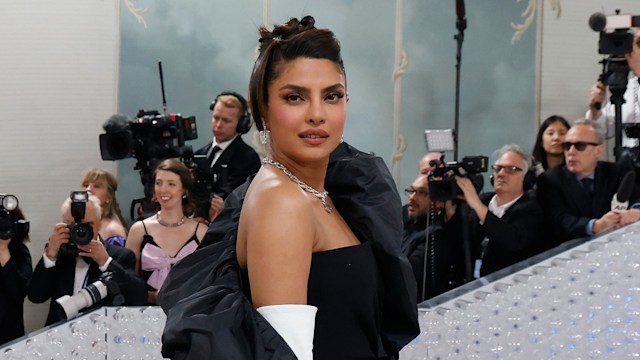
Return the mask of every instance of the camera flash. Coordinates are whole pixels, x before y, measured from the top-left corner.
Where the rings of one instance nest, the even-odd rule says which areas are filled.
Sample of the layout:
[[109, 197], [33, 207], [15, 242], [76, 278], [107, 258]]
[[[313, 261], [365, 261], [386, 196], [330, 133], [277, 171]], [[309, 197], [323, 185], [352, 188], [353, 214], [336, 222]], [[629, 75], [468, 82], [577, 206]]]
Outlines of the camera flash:
[[72, 191], [70, 197], [73, 202], [87, 202], [88, 200], [88, 192], [84, 191]]
[[17, 198], [13, 195], [0, 195], [0, 196], [2, 203], [2, 207], [7, 210], [11, 211], [17, 208], [18, 204], [18, 202]]

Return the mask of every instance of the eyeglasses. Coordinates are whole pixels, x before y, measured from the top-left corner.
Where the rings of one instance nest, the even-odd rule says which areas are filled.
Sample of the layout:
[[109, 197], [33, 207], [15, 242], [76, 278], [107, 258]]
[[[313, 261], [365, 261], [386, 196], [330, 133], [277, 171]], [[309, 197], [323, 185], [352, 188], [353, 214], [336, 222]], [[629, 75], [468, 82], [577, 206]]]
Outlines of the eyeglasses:
[[411, 187], [404, 190], [404, 191], [407, 196], [410, 196], [416, 193], [421, 196], [423, 197], [427, 197], [429, 194], [428, 190], [422, 188], [416, 189]]
[[503, 170], [508, 174], [514, 174], [523, 170], [522, 168], [512, 165], [498, 165], [496, 164], [491, 167], [494, 173], [498, 173], [502, 170]]
[[578, 151], [584, 151], [588, 145], [596, 146], [600, 145], [600, 143], [588, 142], [579, 141], [577, 142], [564, 142], [561, 144], [563, 151], [569, 151], [573, 145]]

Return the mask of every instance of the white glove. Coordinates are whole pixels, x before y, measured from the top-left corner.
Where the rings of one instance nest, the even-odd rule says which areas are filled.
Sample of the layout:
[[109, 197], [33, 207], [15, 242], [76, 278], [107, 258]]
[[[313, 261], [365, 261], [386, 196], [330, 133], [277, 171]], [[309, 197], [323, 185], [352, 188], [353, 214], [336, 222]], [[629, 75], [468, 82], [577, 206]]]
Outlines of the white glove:
[[286, 342], [298, 359], [303, 360], [313, 360], [313, 344], [317, 307], [308, 305], [296, 304], [287, 304], [285, 305], [273, 305], [263, 306], [256, 309], [271, 325]]

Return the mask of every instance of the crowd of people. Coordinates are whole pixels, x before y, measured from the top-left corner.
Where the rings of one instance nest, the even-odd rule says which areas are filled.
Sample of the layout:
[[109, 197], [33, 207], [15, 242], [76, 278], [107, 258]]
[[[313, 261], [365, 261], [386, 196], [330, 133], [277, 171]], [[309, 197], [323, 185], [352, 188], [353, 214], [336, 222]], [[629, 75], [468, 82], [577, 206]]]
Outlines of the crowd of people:
[[[223, 91], [211, 102], [213, 142], [195, 152], [206, 160], [207, 194], [195, 193], [193, 172], [178, 159], [159, 159], [153, 174], [153, 198], [158, 210], [128, 227], [116, 200], [117, 180], [110, 172], [93, 168], [84, 173], [80, 188], [61, 204], [61, 222], [54, 225], [38, 263], [33, 270], [25, 231], [13, 232], [9, 239], [0, 239], [0, 284], [11, 291], [0, 293], [0, 344], [24, 335], [23, 304], [25, 297], [35, 303], [51, 302], [46, 326], [67, 318], [59, 299], [76, 294], [94, 281], [110, 281], [109, 295], [95, 302], [94, 306], [160, 304], [168, 315], [162, 354], [168, 357], [186, 358], [204, 346], [219, 358], [257, 358], [270, 353], [273, 358], [325, 359], [348, 358], [396, 359], [401, 348], [418, 334], [417, 304], [477, 278], [489, 275], [569, 240], [596, 235], [640, 220], [640, 194], [634, 182], [628, 207], [611, 209], [611, 200], [628, 172], [635, 172], [635, 164], [601, 162], [611, 115], [604, 98], [605, 84], [594, 84], [588, 117], [569, 123], [563, 116], [550, 116], [541, 123], [531, 153], [512, 143], [498, 149], [491, 170], [491, 192], [481, 192], [465, 172], [447, 173], [433, 171], [443, 165], [444, 154], [430, 151], [420, 160], [417, 176], [405, 191], [407, 204], [403, 207], [390, 173], [379, 157], [358, 150], [343, 141], [348, 98], [346, 75], [339, 42], [330, 30], [315, 27], [315, 21], [310, 15], [272, 28], [260, 27], [259, 52], [249, 82], [249, 102], [236, 92]], [[637, 105], [640, 50], [637, 42], [627, 60], [632, 70], [628, 102]], [[240, 138], [252, 125], [252, 118], [268, 155], [261, 162], [255, 151]], [[447, 180], [456, 190], [454, 198], [432, 200], [432, 184]], [[625, 108], [624, 122], [636, 122], [636, 106]], [[6, 212], [13, 222], [25, 221], [19, 207]], [[217, 338], [235, 339], [222, 345]]]

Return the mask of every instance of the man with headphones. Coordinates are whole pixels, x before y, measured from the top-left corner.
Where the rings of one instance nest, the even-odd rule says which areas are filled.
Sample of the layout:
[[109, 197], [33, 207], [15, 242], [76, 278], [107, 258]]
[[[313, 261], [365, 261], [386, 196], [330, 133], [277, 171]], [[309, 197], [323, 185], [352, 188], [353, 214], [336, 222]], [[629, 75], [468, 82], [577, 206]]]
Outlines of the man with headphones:
[[[543, 243], [543, 212], [531, 190], [535, 182], [535, 174], [531, 169], [531, 157], [517, 145], [505, 145], [498, 152], [498, 159], [492, 167], [492, 184], [495, 191], [478, 195], [474, 186], [468, 178], [456, 176], [456, 183], [462, 191], [461, 199], [465, 201], [472, 211], [468, 222], [456, 227], [469, 226], [471, 254], [474, 262], [474, 277], [483, 276], [528, 258], [544, 250]], [[463, 221], [456, 212], [457, 221]]]
[[207, 203], [197, 204], [196, 216], [211, 220], [215, 217], [222, 207], [223, 199], [237, 187], [245, 182], [247, 177], [257, 172], [260, 167], [260, 160], [255, 150], [244, 142], [240, 135], [247, 133], [251, 126], [251, 118], [245, 98], [240, 94], [230, 91], [226, 91], [217, 95], [210, 105], [212, 113], [212, 124], [213, 142], [196, 151], [194, 155], [205, 155], [207, 159], [205, 165], [209, 170], [207, 176], [211, 176], [212, 191], [211, 200]]

